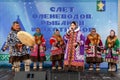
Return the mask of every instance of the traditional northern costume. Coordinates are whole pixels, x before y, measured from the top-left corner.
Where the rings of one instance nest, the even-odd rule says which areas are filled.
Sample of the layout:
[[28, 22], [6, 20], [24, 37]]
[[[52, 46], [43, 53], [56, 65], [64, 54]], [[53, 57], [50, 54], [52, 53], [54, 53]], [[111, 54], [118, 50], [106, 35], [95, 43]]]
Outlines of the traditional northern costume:
[[[70, 33], [68, 32], [72, 30], [70, 29], [72, 28], [68, 29], [67, 33], [64, 37], [64, 38], [66, 42], [66, 49], [64, 59], [64, 69], [66, 70], [81, 71], [82, 70], [83, 72], [84, 66], [84, 43], [85, 39], [82, 33], [83, 32], [81, 32], [79, 27], [78, 27]], [[74, 47], [74, 43], [77, 43], [76, 47], [75, 45]]]
[[[9, 55], [10, 53], [9, 61], [12, 65], [12, 69], [16, 71], [20, 71], [20, 64], [22, 60], [25, 64], [25, 71], [29, 71], [30, 69], [30, 62], [29, 55], [27, 49], [27, 48], [24, 44], [23, 45], [19, 39], [18, 40], [17, 33], [20, 31], [12, 30], [11, 31], [8, 36], [7, 39], [6, 44], [4, 48], [5, 49], [6, 49], [8, 45], [9, 49]], [[19, 45], [20, 44], [22, 45]]]
[[112, 36], [108, 36], [106, 40], [105, 46], [106, 54], [105, 61], [108, 62], [108, 69], [109, 67], [108, 71], [116, 71], [116, 66], [118, 62], [118, 58], [119, 46], [119, 41], [117, 37], [118, 36], [110, 37]]
[[93, 65], [96, 64], [96, 70], [100, 70], [100, 64], [103, 60], [101, 55], [103, 50], [103, 45], [99, 34], [95, 33], [97, 34], [92, 34], [90, 33], [87, 37], [85, 44], [86, 54], [86, 61], [89, 65], [89, 70], [93, 70]]
[[[61, 35], [56, 35], [55, 32], [51, 38], [50, 37], [51, 50], [51, 54], [50, 58], [52, 62], [52, 69], [56, 69], [56, 63], [58, 60], [58, 69], [62, 69], [62, 65], [64, 57], [64, 49], [65, 47], [63, 37], [62, 39]], [[56, 31], [58, 31], [57, 29]]]
[[46, 42], [42, 34], [40, 33], [36, 33], [34, 34], [35, 42], [36, 44], [34, 46], [32, 50], [30, 56], [31, 56], [31, 60], [34, 62], [33, 66], [34, 64], [33, 69], [36, 70], [37, 68], [37, 62], [39, 62], [39, 69], [42, 69], [42, 65], [43, 63], [46, 59], [45, 53], [46, 49], [46, 45], [45, 47]]

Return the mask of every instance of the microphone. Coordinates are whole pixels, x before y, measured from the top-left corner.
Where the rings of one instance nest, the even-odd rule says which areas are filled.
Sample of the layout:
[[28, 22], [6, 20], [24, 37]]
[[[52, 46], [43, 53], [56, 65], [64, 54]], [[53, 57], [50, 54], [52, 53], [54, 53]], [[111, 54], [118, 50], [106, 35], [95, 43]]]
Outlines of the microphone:
[[70, 29], [73, 30], [73, 28]]
[[69, 32], [74, 31], [74, 29], [72, 27], [68, 32], [71, 33]]
[[67, 33], [68, 35], [72, 32], [74, 32], [74, 29], [72, 27]]
[[71, 28], [71, 31], [74, 32], [74, 30], [75, 29]]

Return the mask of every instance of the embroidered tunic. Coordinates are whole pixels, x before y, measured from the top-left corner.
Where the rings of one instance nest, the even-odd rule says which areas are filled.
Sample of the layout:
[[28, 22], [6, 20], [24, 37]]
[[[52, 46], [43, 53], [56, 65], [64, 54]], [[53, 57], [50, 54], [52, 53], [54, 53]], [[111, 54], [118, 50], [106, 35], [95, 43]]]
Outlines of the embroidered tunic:
[[65, 49], [64, 41], [60, 35], [55, 35], [55, 34], [50, 38], [51, 50], [51, 61], [56, 60], [63, 60], [64, 58], [64, 47]]
[[[71, 67], [71, 69], [76, 70], [83, 70], [84, 66], [84, 41], [85, 39], [82, 33], [81, 33], [79, 28], [75, 29], [77, 30], [73, 30], [75, 31], [69, 34], [70, 35], [66, 34], [64, 37], [64, 38], [66, 42], [66, 49], [64, 59], [64, 66], [69, 67]], [[75, 48], [74, 43], [78, 43], [78, 47], [77, 45]]]
[[28, 53], [27, 48], [24, 44], [21, 48], [21, 50], [17, 45], [17, 44], [21, 44], [20, 40], [17, 38], [17, 32], [19, 31], [14, 31], [12, 30], [9, 34], [7, 38], [6, 44], [5, 45], [9, 47], [10, 60], [9, 58], [10, 63], [13, 63], [15, 61], [21, 61], [25, 59], [28, 59], [29, 57]]
[[42, 34], [40, 33], [35, 33], [34, 35], [36, 44], [34, 46], [32, 51], [31, 52], [30, 57], [31, 55], [31, 60], [35, 62], [38, 61], [45, 61], [46, 59], [45, 52], [46, 48], [45, 43], [46, 45], [46, 42]]
[[87, 37], [85, 44], [86, 56], [86, 62], [89, 63], [99, 63], [103, 61], [102, 58], [101, 53], [102, 55], [103, 45], [101, 39], [99, 35], [100, 34], [95, 34], [94, 36], [91, 34], [90, 33]]
[[115, 35], [112, 39], [109, 35], [106, 40], [105, 46], [105, 50], [107, 50], [106, 53], [105, 61], [107, 62], [118, 63], [118, 57], [119, 45], [119, 41], [117, 37]]

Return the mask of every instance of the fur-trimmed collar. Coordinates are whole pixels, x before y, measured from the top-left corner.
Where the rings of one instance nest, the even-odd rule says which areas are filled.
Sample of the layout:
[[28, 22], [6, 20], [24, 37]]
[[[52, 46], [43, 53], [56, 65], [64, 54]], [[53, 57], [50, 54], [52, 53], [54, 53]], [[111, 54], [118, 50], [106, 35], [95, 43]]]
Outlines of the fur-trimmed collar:
[[[73, 31], [76, 32], [80, 30], [80, 27], [78, 27]], [[70, 31], [72, 29], [70, 28], [66, 31]]]

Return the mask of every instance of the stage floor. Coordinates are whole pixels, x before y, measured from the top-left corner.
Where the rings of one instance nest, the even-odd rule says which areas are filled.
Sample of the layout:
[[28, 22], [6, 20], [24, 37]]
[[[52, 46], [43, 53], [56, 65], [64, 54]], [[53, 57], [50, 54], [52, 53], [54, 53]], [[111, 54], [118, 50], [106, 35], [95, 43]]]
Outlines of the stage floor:
[[[84, 72], [74, 72], [68, 71], [70, 72], [62, 71], [52, 71], [49, 69], [47, 69], [42, 71], [45, 71], [43, 72], [47, 71], [47, 75], [48, 73], [53, 75], [51, 76], [55, 78], [57, 78], [55, 77], [59, 75], [59, 77], [61, 77], [61, 79], [52, 79], [54, 78], [48, 79], [49, 78], [48, 76], [47, 80], [65, 80], [63, 79], [62, 78], [63, 77], [66, 75], [71, 74], [71, 76], [75, 77], [76, 75], [76, 74], [80, 76], [78, 78], [80, 79], [75, 78], [77, 79], [72, 78], [75, 80], [120, 80], [120, 70], [119, 70], [116, 72], [107, 72], [107, 70], [106, 69], [102, 69], [100, 72], [92, 71], [85, 70]], [[12, 70], [6, 69], [0, 69], [0, 80], [14, 80], [14, 77], [16, 73], [11, 71]], [[35, 71], [38, 72], [39, 74], [39, 71]], [[25, 72], [23, 71], [22, 71], [23, 73]], [[72, 80], [71, 78], [70, 80]]]

